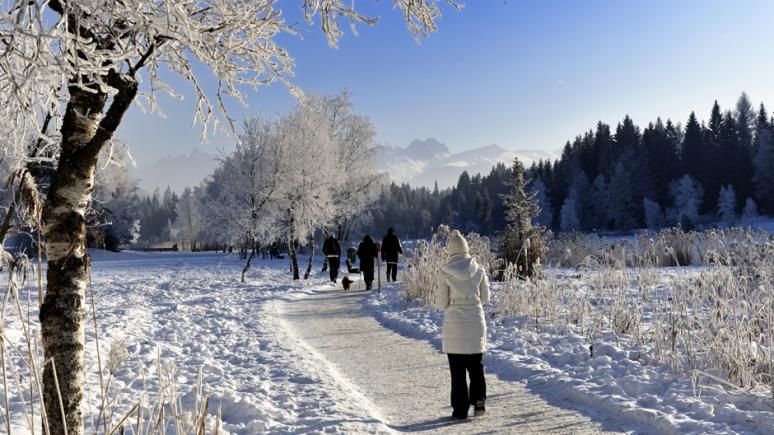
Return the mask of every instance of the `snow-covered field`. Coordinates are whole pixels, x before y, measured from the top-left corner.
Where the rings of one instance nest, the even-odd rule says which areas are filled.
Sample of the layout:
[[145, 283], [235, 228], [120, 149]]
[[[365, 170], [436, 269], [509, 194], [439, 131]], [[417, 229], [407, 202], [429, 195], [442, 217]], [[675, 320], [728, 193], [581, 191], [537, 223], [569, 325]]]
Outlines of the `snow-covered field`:
[[[138, 402], [143, 409], [142, 434], [162, 416], [170, 433], [186, 432], [209, 393], [207, 428], [219, 427], [221, 433], [390, 432], [390, 428], [374, 417], [373, 410], [363, 408], [328, 363], [289, 329], [281, 315], [281, 304], [317, 291], [333, 289], [322, 275], [300, 283], [290, 282], [287, 260], [263, 260], [255, 262], [245, 284], [238, 282], [242, 263], [235, 255], [125, 252], [118, 254], [96, 251], [91, 285], [95, 296], [105, 380], [112, 360], [115, 374], [110, 378], [108, 417], [114, 425]], [[700, 379], [700, 390], [686, 377], [676, 375], [671, 366], [657, 363], [645, 349], [615, 334], [601, 333], [595, 340], [594, 357], [590, 353], [587, 337], [543, 328], [536, 330], [532, 319], [488, 317], [490, 349], [485, 358], [487, 370], [505, 380], [525, 382], [530, 390], [552, 403], [570, 403], [578, 409], [616, 422], [635, 433], [770, 433], [774, 426], [774, 402], [734, 390], [707, 379]], [[397, 285], [389, 285], [379, 294], [370, 295], [365, 309], [387, 328], [440, 347], [441, 314], [429, 307], [405, 303]], [[9, 364], [8, 368], [10, 411], [13, 433], [29, 433], [28, 418], [34, 418], [36, 432], [40, 433], [39, 407], [29, 416], [30, 382], [25, 363], [15, 353], [26, 355], [22, 328], [13, 304], [6, 304], [3, 331], [17, 350], [6, 345], [6, 360], [12, 359], [25, 400], [21, 399]], [[88, 395], [86, 404], [87, 426], [92, 427], [98, 418], [102, 400], [93, 326], [90, 320], [87, 326]], [[22, 312], [36, 331], [36, 299], [36, 280], [30, 279], [20, 291]], [[684, 272], [674, 269], [663, 269], [665, 279]], [[502, 287], [494, 285], [495, 301]], [[130, 420], [134, 434], [137, 415]], [[157, 404], [166, 401], [163, 414]]]
[[[487, 318], [490, 348], [484, 359], [487, 369], [502, 378], [526, 382], [532, 391], [548, 399], [559, 398], [567, 399], [592, 412], [602, 411], [622, 420], [625, 428], [644, 433], [771, 433], [774, 428], [774, 403], [769, 398], [754, 396], [704, 377], [697, 380], [697, 388], [688, 376], [678, 376], [670, 365], [657, 362], [646, 346], [638, 346], [629, 339], [609, 332], [603, 332], [594, 338], [594, 353], [592, 357], [588, 337], [548, 327], [536, 328], [534, 319], [519, 317], [502, 318], [491, 315]], [[398, 287], [391, 287], [379, 294], [374, 294], [369, 301], [369, 311], [385, 325], [407, 336], [427, 340], [440, 349], [440, 337], [443, 318], [442, 313], [415, 301], [407, 304]], [[685, 275], [697, 274], [697, 269], [661, 269], [662, 280], [685, 279]], [[502, 291], [502, 284], [493, 283], [494, 300], [487, 309], [491, 314]], [[581, 281], [592, 281], [592, 277], [585, 274], [572, 278]]]
[[[117, 422], [138, 401], [143, 404], [145, 425], [158, 419], [159, 409], [152, 410], [161, 389], [169, 397], [179, 397], [179, 409], [167, 405], [165, 411], [169, 433], [183, 431], [192, 418], [190, 412], [197, 407], [197, 386], [201, 383], [202, 397], [211, 392], [208, 427], [213, 428], [218, 406], [221, 413], [220, 432], [245, 434], [275, 432], [373, 431], [374, 425], [361, 410], [351, 405], [324, 367], [306, 353], [278, 322], [276, 300], [303, 295], [306, 288], [327, 284], [321, 278], [293, 285], [290, 280], [286, 260], [262, 261], [255, 264], [245, 284], [238, 282], [242, 263], [235, 255], [214, 254], [142, 253], [126, 252], [118, 254], [96, 251], [94, 257], [92, 280], [96, 301], [103, 367], [107, 367], [111, 345], [129, 352], [122, 357], [117, 351], [113, 359], [124, 360], [111, 383], [109, 397], [117, 402], [107, 408], [113, 410], [112, 421]], [[87, 323], [87, 360], [90, 365], [86, 410], [88, 427], [97, 420], [101, 401], [93, 323]], [[14, 384], [10, 383], [12, 433], [29, 433], [27, 418]], [[20, 353], [25, 354], [18, 315], [8, 306], [3, 326], [5, 333], [16, 345]], [[32, 325], [36, 323], [37, 309], [34, 303], [30, 307]], [[20, 380], [29, 407], [28, 381]], [[26, 315], [27, 287], [20, 292]], [[17, 371], [26, 373], [22, 362], [16, 357]], [[40, 426], [37, 408], [35, 429], [39, 434]], [[36, 288], [33, 283], [31, 300], [35, 300]]]

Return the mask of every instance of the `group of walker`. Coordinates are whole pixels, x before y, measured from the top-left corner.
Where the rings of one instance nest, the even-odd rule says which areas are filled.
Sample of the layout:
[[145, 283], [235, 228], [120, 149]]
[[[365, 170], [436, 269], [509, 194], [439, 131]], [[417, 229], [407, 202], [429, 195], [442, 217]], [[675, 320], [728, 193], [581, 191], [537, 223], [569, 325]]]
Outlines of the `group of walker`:
[[[377, 244], [371, 235], [366, 234], [355, 252], [360, 264], [357, 272], [362, 273], [367, 290], [371, 290], [373, 285], [375, 268], [379, 263], [379, 254], [381, 254], [381, 260], [386, 263], [386, 281], [396, 281], [399, 255], [403, 254], [402, 246], [393, 228], [389, 228], [381, 244]], [[338, 278], [341, 255], [340, 243], [333, 234], [329, 234], [323, 245], [323, 252], [327, 260], [331, 282], [336, 283]], [[348, 273], [355, 271], [351, 264], [352, 259], [348, 257], [347, 262]]]
[[[446, 247], [449, 258], [445, 265], [441, 267], [434, 291], [434, 306], [444, 312], [442, 335], [442, 351], [447, 354], [451, 375], [451, 393], [452, 419], [467, 420], [470, 407], [474, 407], [474, 416], [485, 414], [486, 385], [482, 360], [487, 341], [487, 331], [483, 307], [490, 299], [487, 271], [470, 255], [467, 242], [457, 229], [449, 236]], [[396, 281], [398, 257], [403, 251], [399, 240], [391, 227], [379, 247], [370, 235], [366, 235], [356, 251], [367, 289], [371, 290], [374, 277], [374, 264], [381, 249], [382, 260], [387, 263], [387, 280]], [[331, 234], [325, 242], [323, 250], [329, 262], [331, 282], [336, 282], [341, 252], [339, 242]], [[467, 375], [471, 379], [468, 386]]]

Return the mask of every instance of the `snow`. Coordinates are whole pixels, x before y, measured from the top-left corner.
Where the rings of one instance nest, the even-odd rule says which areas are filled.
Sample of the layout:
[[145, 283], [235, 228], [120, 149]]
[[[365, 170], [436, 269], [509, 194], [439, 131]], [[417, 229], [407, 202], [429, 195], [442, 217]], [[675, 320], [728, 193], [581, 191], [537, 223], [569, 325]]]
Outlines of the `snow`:
[[[654, 364], [646, 351], [611, 333], [603, 334], [595, 340], [594, 357], [590, 356], [588, 338], [571, 334], [553, 334], [548, 331], [536, 332], [533, 321], [524, 318], [498, 319], [488, 316], [489, 349], [485, 356], [485, 367], [502, 378], [527, 382], [530, 391], [550, 401], [568, 399], [579, 409], [590, 411], [604, 409], [606, 413], [621, 420], [622, 427], [645, 433], [768, 433], [774, 425], [774, 407], [770, 402], [726, 388], [702, 376], [700, 391], [696, 391], [689, 378], [677, 376], [669, 366]], [[396, 286], [391, 286], [368, 300], [369, 310], [383, 324], [406, 336], [428, 341], [439, 349], [443, 314], [416, 301], [407, 304]], [[495, 297], [501, 286], [495, 283], [492, 288]], [[667, 269], [665, 275], [678, 272]]]
[[[114, 423], [139, 400], [146, 404], [146, 417], [159, 388], [172, 388], [184, 411], [195, 407], [197, 384], [201, 375], [202, 391], [212, 393], [208, 427], [213, 427], [218, 407], [221, 411], [220, 431], [235, 434], [304, 432], [384, 433], [411, 430], [455, 431], [444, 419], [448, 410], [446, 361], [440, 352], [441, 313], [416, 301], [405, 303], [396, 284], [383, 284], [382, 293], [342, 293], [321, 275], [304, 282], [290, 282], [287, 260], [256, 260], [243, 285], [238, 280], [243, 263], [236, 255], [205, 253], [94, 252], [91, 290], [95, 293], [103, 367], [114, 342], [127, 351], [127, 361], [115, 372], [110, 395], [116, 398]], [[602, 425], [595, 430], [624, 430], [637, 433], [768, 433], [774, 424], [774, 412], [769, 400], [757, 398], [726, 387], [702, 375], [698, 391], [687, 376], [677, 376], [669, 366], [656, 364], [646, 350], [610, 333], [596, 338], [594, 357], [590, 356], [587, 337], [543, 329], [536, 331], [530, 318], [499, 319], [488, 316], [490, 350], [484, 356], [491, 387], [492, 407], [488, 419], [471, 426], [482, 432], [492, 427], [546, 430], [533, 416], [524, 421], [510, 411], [541, 403], [536, 410], [551, 421], [564, 417], [579, 425]], [[100, 402], [93, 328], [90, 318], [87, 327], [88, 392], [85, 405], [88, 427], [94, 423]], [[13, 310], [8, 306], [2, 332], [20, 349], [22, 332]], [[13, 433], [29, 432], [20, 400], [13, 395], [10, 409]], [[409, 376], [402, 385], [394, 367], [416, 367], [414, 375], [433, 387], [420, 393]], [[23, 305], [37, 297], [34, 280], [19, 291]], [[28, 309], [36, 331], [37, 308], [33, 302]], [[677, 273], [679, 269], [662, 269], [665, 279]], [[383, 357], [385, 352], [400, 356], [395, 362]], [[415, 405], [410, 412], [402, 412], [407, 402]], [[493, 284], [495, 299], [500, 285]]]
[[[205, 391], [212, 391], [210, 413], [213, 417], [218, 404], [222, 410], [221, 432], [241, 434], [310, 431], [385, 432], [385, 428], [366, 411], [350, 400], [329, 368], [321, 364], [283, 327], [277, 314], [276, 301], [305, 291], [308, 286], [328, 285], [317, 279], [301, 284], [290, 283], [286, 260], [259, 262], [244, 284], [238, 283], [242, 262], [235, 255], [124, 252], [119, 254], [97, 251], [93, 253], [92, 281], [96, 299], [103, 366], [112, 341], [124, 339], [129, 356], [127, 363], [117, 372], [112, 391], [122, 391], [116, 414], [124, 414], [146, 390], [152, 394], [159, 388], [157, 358], [164, 364], [174, 364], [173, 378], [184, 409], [192, 408], [197, 378], [201, 369]], [[92, 324], [89, 320], [87, 331], [88, 394], [85, 408], [88, 416], [99, 407], [99, 386]], [[17, 399], [10, 407], [14, 433], [29, 432], [20, 403]], [[7, 330], [19, 325], [7, 321], [3, 326]], [[31, 307], [31, 318], [37, 319], [37, 308]]]

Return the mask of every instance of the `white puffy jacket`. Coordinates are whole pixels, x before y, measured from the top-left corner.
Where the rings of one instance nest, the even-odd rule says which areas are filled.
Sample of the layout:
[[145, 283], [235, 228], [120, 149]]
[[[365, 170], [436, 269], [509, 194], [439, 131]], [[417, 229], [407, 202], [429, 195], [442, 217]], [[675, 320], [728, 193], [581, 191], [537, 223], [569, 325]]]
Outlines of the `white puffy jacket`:
[[489, 300], [489, 290], [488, 281], [485, 270], [469, 254], [461, 254], [450, 257], [448, 263], [441, 268], [435, 292], [434, 304], [437, 308], [445, 311], [443, 324], [442, 341], [443, 352], [454, 354], [476, 354], [485, 352], [487, 335], [483, 307]]

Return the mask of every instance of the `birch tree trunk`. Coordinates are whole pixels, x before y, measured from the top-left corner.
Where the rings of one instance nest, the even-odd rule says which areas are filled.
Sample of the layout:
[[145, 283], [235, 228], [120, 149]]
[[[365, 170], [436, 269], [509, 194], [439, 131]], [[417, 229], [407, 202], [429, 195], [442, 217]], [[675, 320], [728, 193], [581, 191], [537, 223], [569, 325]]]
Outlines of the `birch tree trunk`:
[[42, 340], [46, 365], [43, 374], [43, 400], [50, 432], [56, 434], [82, 435], [84, 430], [82, 408], [85, 375], [84, 364], [84, 348], [85, 292], [90, 273], [90, 260], [86, 248], [86, 226], [84, 216], [91, 198], [98, 155], [104, 144], [109, 141], [136, 94], [138, 84], [133, 78], [110, 72], [106, 81], [118, 91], [105, 115], [100, 119], [107, 100], [107, 94], [96, 88], [90, 92], [75, 86], [69, 87], [69, 99], [61, 128], [62, 144], [57, 170], [51, 185], [43, 212], [43, 230], [46, 240], [46, 254], [48, 264], [46, 294], [39, 314], [42, 331]]
[[255, 256], [255, 250], [253, 250], [251, 254], [248, 258], [246, 263], [242, 270], [241, 277], [241, 282], [245, 284], [245, 276], [251, 265], [252, 260]]

